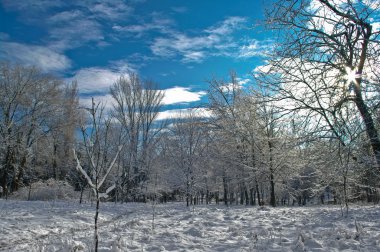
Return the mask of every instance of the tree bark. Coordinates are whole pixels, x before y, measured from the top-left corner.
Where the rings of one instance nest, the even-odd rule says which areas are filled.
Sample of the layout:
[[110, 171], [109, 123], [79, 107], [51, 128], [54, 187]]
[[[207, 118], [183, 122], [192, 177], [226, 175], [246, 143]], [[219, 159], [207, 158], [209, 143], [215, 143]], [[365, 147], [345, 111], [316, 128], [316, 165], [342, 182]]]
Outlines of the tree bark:
[[223, 183], [224, 195], [223, 194], [224, 198], [223, 199], [226, 206], [228, 205], [228, 191], [226, 178], [224, 175], [223, 179]]

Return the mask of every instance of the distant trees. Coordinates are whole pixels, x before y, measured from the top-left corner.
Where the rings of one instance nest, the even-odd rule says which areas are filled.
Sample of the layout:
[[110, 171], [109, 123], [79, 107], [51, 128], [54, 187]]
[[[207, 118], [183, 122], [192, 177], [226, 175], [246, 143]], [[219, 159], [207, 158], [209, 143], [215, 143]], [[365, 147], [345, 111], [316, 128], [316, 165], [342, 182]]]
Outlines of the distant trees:
[[[42, 73], [34, 67], [24, 67], [1, 62], [0, 67], [0, 137], [1, 143], [0, 156], [1, 160], [0, 173], [0, 184], [3, 188], [5, 196], [6, 195], [24, 185], [25, 179], [30, 180], [36, 171], [36, 167], [41, 167], [45, 163], [56, 167], [54, 172], [58, 177], [58, 171], [57, 164], [59, 162], [58, 148], [67, 151], [73, 142], [75, 118], [73, 111], [77, 101], [75, 85], [70, 87], [65, 88], [63, 82], [51, 76]], [[50, 141], [55, 138], [58, 131], [64, 132], [60, 141]], [[48, 158], [46, 154], [50, 149], [54, 154]], [[63, 120], [63, 115], [68, 116]], [[59, 177], [65, 176], [62, 173]], [[49, 142], [54, 142], [53, 146]]]
[[[281, 114], [271, 102], [265, 99], [263, 90], [243, 90], [243, 87], [239, 86], [236, 76], [232, 72], [230, 82], [215, 80], [211, 81], [210, 85], [209, 98], [211, 102], [210, 107], [214, 114], [211, 123], [216, 126], [215, 130], [222, 134], [225, 139], [229, 139], [229, 148], [228, 156], [224, 158], [230, 162], [236, 171], [231, 170], [224, 173], [226, 175], [232, 172], [232, 177], [236, 182], [236, 187], [240, 192], [240, 203], [252, 204], [256, 204], [256, 196], [259, 205], [264, 205], [263, 194], [267, 194], [266, 188], [269, 186], [270, 204], [275, 207], [277, 203], [276, 196], [277, 189], [275, 184], [280, 181], [281, 175], [286, 167], [293, 148], [292, 144], [293, 142], [289, 134], [289, 126], [282, 122]], [[225, 192], [227, 187], [231, 191], [233, 187], [227, 185], [231, 182], [231, 176], [227, 176], [223, 178], [224, 190], [224, 199], [230, 194], [230, 199], [234, 194]]]
[[207, 124], [201, 120], [192, 113], [176, 120], [175, 120], [169, 130], [170, 131], [165, 140], [165, 151], [167, 159], [167, 164], [172, 167], [172, 171], [171, 175], [177, 180], [176, 185], [177, 188], [184, 192], [187, 206], [198, 203], [197, 201], [202, 193], [202, 200], [206, 191], [201, 185], [204, 183], [203, 178], [203, 169], [207, 169], [207, 147], [209, 143], [208, 128]]

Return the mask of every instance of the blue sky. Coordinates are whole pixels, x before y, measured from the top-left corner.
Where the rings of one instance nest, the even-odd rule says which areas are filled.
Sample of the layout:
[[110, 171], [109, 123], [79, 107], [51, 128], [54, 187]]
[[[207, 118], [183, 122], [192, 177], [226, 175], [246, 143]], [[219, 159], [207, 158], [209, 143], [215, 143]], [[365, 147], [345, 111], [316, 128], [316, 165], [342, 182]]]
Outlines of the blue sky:
[[226, 79], [231, 70], [236, 71], [242, 84], [248, 84], [252, 70], [263, 62], [262, 53], [270, 49], [272, 42], [270, 36], [256, 23], [263, 20], [264, 9], [269, 1], [259, 0], [221, 0], [217, 1], [193, 0], [182, 1], [166, 0], [108, 0], [102, 1], [90, 0], [78, 1], [56, 0], [26, 0], [20, 1], [2, 0], [0, 11], [0, 59], [30, 65], [36, 65], [44, 71], [58, 75], [68, 81], [77, 80], [81, 96], [81, 102], [86, 103], [91, 96], [104, 100], [110, 99], [106, 94], [111, 84], [121, 75], [135, 70], [142, 78], [155, 81], [166, 93], [164, 110], [182, 109], [200, 104], [205, 101], [208, 85], [206, 81], [214, 77]]

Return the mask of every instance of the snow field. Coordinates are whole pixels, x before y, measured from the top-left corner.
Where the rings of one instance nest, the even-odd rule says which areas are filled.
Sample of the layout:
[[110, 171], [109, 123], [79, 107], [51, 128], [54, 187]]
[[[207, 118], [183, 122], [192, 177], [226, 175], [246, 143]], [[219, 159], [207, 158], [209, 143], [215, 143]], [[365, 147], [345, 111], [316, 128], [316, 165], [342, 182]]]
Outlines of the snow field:
[[[156, 206], [155, 229], [152, 231], [152, 204], [124, 204], [102, 203], [99, 218], [100, 223], [99, 232], [100, 236], [99, 251], [375, 251], [380, 251], [380, 206], [353, 206], [347, 217], [342, 217], [340, 207], [328, 206], [263, 208], [251, 207], [214, 205], [186, 208], [183, 203], [169, 203]], [[58, 201], [53, 202], [0, 200], [0, 251], [93, 251], [93, 225], [95, 205]]]

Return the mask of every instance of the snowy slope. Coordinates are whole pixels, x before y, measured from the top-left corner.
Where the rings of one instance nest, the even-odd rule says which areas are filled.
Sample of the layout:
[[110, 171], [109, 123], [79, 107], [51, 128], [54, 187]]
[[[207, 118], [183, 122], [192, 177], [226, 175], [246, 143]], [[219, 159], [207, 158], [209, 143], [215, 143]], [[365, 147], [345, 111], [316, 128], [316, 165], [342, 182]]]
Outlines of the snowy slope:
[[[156, 206], [155, 230], [152, 230], [152, 204], [124, 204], [102, 203], [101, 207], [100, 222], [100, 251], [375, 251], [380, 251], [380, 206], [353, 207], [347, 217], [342, 217], [340, 208], [331, 206], [321, 207], [266, 208], [232, 206], [228, 208], [221, 205], [201, 206], [188, 209], [181, 203], [170, 203]], [[72, 202], [10, 201], [0, 200], [0, 251], [92, 251], [94, 205], [86, 204], [82, 205]]]

